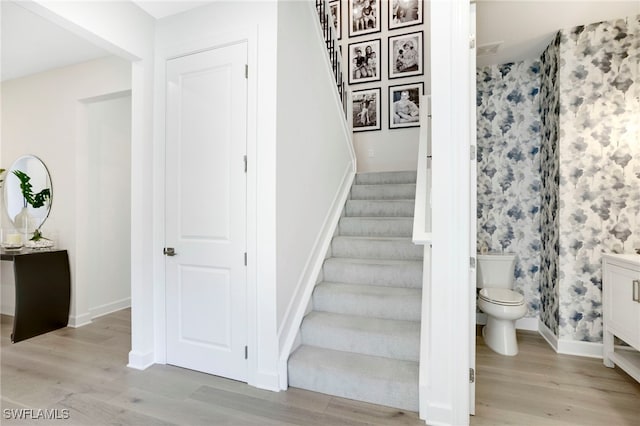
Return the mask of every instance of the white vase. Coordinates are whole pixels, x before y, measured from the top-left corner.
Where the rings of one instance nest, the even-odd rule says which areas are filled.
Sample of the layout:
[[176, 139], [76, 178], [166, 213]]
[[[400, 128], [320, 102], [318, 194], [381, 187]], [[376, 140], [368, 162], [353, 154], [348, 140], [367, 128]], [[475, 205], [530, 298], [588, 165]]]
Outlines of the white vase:
[[30, 234], [35, 231], [35, 220], [30, 214], [27, 207], [23, 207], [23, 209], [16, 215], [14, 219], [14, 223], [15, 227], [19, 230], [23, 230]]

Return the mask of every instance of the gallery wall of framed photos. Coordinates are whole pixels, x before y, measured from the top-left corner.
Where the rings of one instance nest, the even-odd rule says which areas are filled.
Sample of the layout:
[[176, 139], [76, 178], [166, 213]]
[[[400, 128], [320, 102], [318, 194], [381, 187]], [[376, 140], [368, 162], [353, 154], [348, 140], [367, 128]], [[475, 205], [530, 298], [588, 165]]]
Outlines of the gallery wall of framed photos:
[[430, 93], [430, 85], [428, 72], [430, 68], [428, 19], [428, 3], [421, 0], [334, 0], [328, 2], [340, 37], [339, 42], [346, 75], [344, 77], [353, 93], [354, 142], [360, 171], [407, 170], [415, 168], [419, 129], [420, 95]]

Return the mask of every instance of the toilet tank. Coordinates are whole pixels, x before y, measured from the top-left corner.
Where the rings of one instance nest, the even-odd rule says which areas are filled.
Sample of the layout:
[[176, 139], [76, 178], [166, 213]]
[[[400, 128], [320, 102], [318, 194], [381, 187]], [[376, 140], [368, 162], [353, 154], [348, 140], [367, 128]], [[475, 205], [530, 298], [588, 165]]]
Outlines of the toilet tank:
[[489, 287], [496, 288], [506, 288], [510, 289], [513, 287], [515, 262], [516, 256], [513, 254], [477, 254], [477, 288]]

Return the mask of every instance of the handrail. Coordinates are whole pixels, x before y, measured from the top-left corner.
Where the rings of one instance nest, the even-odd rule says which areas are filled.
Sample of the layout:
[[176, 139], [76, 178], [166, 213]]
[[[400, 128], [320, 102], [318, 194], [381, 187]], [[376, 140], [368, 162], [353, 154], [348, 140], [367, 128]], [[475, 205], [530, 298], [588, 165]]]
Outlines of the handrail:
[[420, 124], [418, 157], [416, 191], [412, 240], [415, 245], [424, 245], [432, 243], [431, 222], [431, 157], [429, 148], [431, 143], [431, 96], [422, 96], [420, 100], [420, 105], [425, 107], [420, 109]]
[[316, 9], [318, 13], [323, 34], [330, 61], [333, 69], [338, 92], [343, 105], [344, 114], [348, 117], [348, 91], [343, 76], [343, 68], [340, 50], [337, 41], [337, 30], [333, 24], [333, 20], [331, 17], [330, 9], [327, 0], [316, 0]]

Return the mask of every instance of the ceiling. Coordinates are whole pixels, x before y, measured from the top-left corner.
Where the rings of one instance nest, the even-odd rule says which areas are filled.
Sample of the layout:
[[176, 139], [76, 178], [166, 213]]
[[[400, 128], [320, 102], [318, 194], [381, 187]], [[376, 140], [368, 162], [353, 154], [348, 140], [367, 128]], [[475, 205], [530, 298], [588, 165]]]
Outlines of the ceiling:
[[[640, 14], [640, 0], [539, 0], [533, 1], [511, 0], [477, 0], [477, 45], [479, 49], [496, 42], [502, 42], [495, 53], [478, 57], [477, 66], [510, 62], [539, 56], [550, 41], [557, 30], [574, 26]], [[10, 1], [2, 0], [1, 38], [2, 42], [1, 75], [3, 81], [89, 60], [108, 55], [105, 51]], [[207, 4], [213, 1], [191, 1], [169, 0], [164, 1], [134, 0], [136, 4], [153, 17], [159, 19]]]
[[484, 46], [499, 42], [503, 42], [495, 54], [477, 57], [477, 65], [482, 66], [512, 62], [539, 56], [550, 42], [558, 30], [575, 26], [640, 14], [640, 0], [539, 0], [533, 1], [511, 0], [477, 0], [477, 40], [478, 52]]
[[173, 15], [207, 4], [213, 1], [173, 1], [135, 0], [131, 0], [135, 3], [147, 13], [157, 19], [163, 18], [167, 16]]
[[37, 15], [15, 3], [3, 0], [1, 4], [2, 11], [1, 22], [1, 59], [0, 76], [2, 81], [8, 80], [60, 67], [95, 59], [110, 54], [105, 51]]

